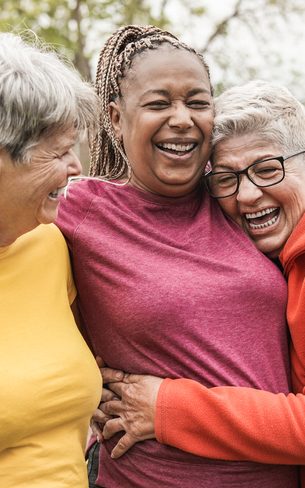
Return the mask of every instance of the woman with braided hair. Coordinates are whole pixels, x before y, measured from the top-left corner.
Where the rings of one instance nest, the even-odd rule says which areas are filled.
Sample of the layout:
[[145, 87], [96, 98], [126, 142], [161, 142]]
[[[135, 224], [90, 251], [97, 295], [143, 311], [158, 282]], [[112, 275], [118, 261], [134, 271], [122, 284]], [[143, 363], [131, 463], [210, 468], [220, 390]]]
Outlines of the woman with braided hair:
[[[208, 68], [200, 55], [171, 34], [151, 26], [126, 26], [115, 32], [106, 43], [99, 58], [96, 87], [102, 107], [99, 134], [92, 144], [91, 177], [71, 186], [66, 200], [62, 201], [57, 222], [67, 239], [71, 252], [78, 291], [78, 303], [86, 334], [96, 356], [101, 356], [109, 367], [133, 373], [172, 378], [188, 378], [208, 387], [223, 385], [243, 386], [286, 394], [290, 391], [288, 350], [285, 311], [287, 294], [286, 285], [279, 269], [256, 249], [238, 226], [224, 217], [216, 202], [205, 193], [200, 183], [204, 168], [209, 158], [214, 109]], [[234, 487], [296, 488], [298, 484], [297, 468], [292, 466], [239, 462], [214, 461], [158, 443], [148, 435], [123, 456], [114, 460], [111, 453], [120, 438], [119, 434], [100, 445], [100, 463], [94, 486], [107, 488]], [[255, 343], [255, 354], [249, 353]]]

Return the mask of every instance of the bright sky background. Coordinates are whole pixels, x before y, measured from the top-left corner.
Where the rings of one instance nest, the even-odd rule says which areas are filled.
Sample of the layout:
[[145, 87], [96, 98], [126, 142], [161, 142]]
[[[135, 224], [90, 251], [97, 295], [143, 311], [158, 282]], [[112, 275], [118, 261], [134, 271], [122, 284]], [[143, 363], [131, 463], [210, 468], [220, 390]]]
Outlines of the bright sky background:
[[[264, 0], [244, 0], [245, 5], [255, 6], [257, 19], [252, 18], [250, 23], [252, 30], [234, 19], [232, 22], [228, 37], [214, 42], [206, 56], [208, 62], [211, 68], [212, 81], [216, 83], [224, 81], [226, 85], [231, 85], [243, 83], [252, 77], [275, 81], [288, 87], [301, 101], [305, 102], [305, 64], [304, 60], [305, 46], [305, 0], [287, 0], [287, 5], [299, 5], [304, 10], [302, 14], [291, 13], [285, 18], [279, 16], [276, 7], [268, 18], [264, 4]], [[168, 9], [173, 25], [172, 31], [184, 40], [199, 49], [203, 46], [212, 31], [215, 23], [227, 16], [232, 10], [238, 0], [212, 0], [198, 1], [197, 6], [208, 5], [208, 10], [205, 16], [191, 19], [186, 14], [185, 8], [179, 0], [171, 0]], [[221, 68], [214, 60], [216, 56], [221, 56], [228, 65], [228, 68]], [[155, 0], [153, 3], [156, 9], [160, 0]]]

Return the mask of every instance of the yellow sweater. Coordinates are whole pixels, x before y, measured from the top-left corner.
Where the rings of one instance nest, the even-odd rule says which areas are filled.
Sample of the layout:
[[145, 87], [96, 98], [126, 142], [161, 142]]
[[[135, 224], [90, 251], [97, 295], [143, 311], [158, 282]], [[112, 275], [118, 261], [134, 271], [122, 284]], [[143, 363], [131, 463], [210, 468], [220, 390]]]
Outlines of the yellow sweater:
[[102, 383], [99, 371], [92, 355], [75, 324], [70, 306], [75, 297], [75, 290], [71, 274], [67, 247], [59, 230], [53, 225], [42, 225], [22, 236], [9, 247], [0, 248], [0, 377], [0, 486], [7, 488], [81, 488], [87, 487], [87, 478], [84, 451], [90, 416], [100, 400]]

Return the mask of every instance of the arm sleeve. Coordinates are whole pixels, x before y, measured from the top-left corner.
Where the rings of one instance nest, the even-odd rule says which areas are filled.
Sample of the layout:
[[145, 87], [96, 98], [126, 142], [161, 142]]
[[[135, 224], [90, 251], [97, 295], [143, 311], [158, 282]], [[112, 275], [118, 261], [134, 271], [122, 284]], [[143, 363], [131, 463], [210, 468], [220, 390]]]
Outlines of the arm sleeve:
[[305, 464], [305, 396], [301, 394], [294, 395], [274, 394], [269, 392], [243, 387], [221, 387], [207, 388], [192, 380], [182, 379], [165, 379], [162, 383], [158, 394], [155, 425], [156, 435], [158, 441], [192, 453], [204, 457], [228, 460], [246, 460], [264, 463], [279, 464]]
[[[84, 197], [85, 193], [80, 184], [73, 184], [69, 190], [67, 199], [62, 196], [60, 203], [57, 218], [55, 223], [62, 233], [70, 250], [73, 248], [73, 239], [75, 230], [84, 217], [87, 210], [88, 203]], [[70, 306], [72, 305], [76, 298], [77, 294], [76, 288], [74, 282], [71, 264], [72, 257], [71, 255], [71, 260], [67, 250], [67, 290]]]
[[71, 307], [76, 298], [77, 293], [73, 277], [71, 267], [69, 262], [68, 272], [67, 291], [69, 299], [69, 303]]

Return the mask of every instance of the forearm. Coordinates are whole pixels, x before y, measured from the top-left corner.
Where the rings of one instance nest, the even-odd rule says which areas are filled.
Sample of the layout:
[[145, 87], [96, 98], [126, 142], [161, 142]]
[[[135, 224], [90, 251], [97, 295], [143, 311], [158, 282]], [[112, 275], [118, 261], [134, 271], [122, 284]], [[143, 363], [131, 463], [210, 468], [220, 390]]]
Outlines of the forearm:
[[305, 396], [301, 394], [295, 395], [274, 394], [267, 392], [248, 388], [230, 387], [218, 387], [207, 389], [195, 381], [183, 379], [173, 380], [163, 380], [158, 394], [155, 427], [157, 439], [161, 442], [198, 455], [211, 458], [230, 460], [250, 460], [264, 463], [283, 464], [305, 464]]

